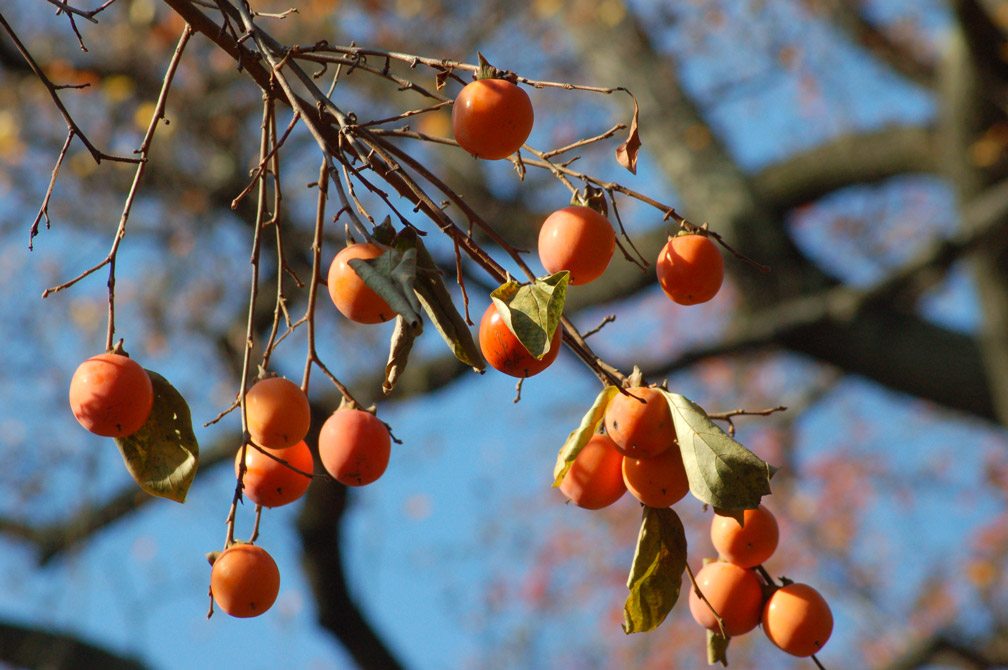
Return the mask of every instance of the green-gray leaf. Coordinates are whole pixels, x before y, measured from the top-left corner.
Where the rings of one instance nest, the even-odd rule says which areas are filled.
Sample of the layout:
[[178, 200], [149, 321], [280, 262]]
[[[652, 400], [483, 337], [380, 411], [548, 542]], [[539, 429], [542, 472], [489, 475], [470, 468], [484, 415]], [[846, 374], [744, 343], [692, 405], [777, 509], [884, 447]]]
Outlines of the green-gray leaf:
[[774, 469], [729, 436], [711, 420], [701, 407], [679, 394], [663, 391], [671, 411], [691, 492], [695, 497], [725, 513], [735, 510], [750, 509], [758, 506], [762, 496], [770, 494], [770, 482]]
[[530, 354], [540, 359], [550, 351], [551, 341], [562, 316], [565, 303], [569, 272], [565, 270], [550, 276], [538, 279], [528, 284], [519, 284], [513, 280], [505, 283], [491, 293], [491, 297], [506, 324]]
[[348, 262], [352, 269], [360, 276], [364, 283], [382, 297], [392, 310], [404, 317], [411, 326], [420, 323], [420, 306], [414, 292], [414, 287], [416, 276], [416, 249], [408, 249], [404, 251], [393, 248], [384, 250], [381, 256], [373, 259], [352, 259]]
[[[418, 236], [410, 230], [412, 240], [416, 250], [416, 278], [414, 289], [422, 307], [441, 336], [458, 360], [477, 371], [482, 372], [486, 365], [481, 352], [474, 340], [467, 324], [456, 308], [444, 283], [441, 272]], [[403, 231], [404, 236], [408, 231]]]
[[199, 447], [192, 428], [190, 410], [184, 398], [169, 382], [156, 372], [147, 370], [154, 388], [154, 397], [152, 411], [146, 422], [137, 432], [125, 437], [115, 439], [129, 472], [141, 488], [149, 494], [183, 502], [197, 470], [199, 459]]
[[569, 434], [558, 454], [554, 470], [554, 487], [559, 486], [580, 451], [596, 432], [604, 417], [605, 410], [612, 397], [620, 391], [614, 386], [606, 386], [599, 394], [590, 409], [583, 417], [579, 426]]
[[653, 630], [662, 623], [678, 599], [687, 559], [687, 544], [683, 524], [675, 511], [670, 508], [661, 509], [644, 507], [642, 523], [627, 585], [630, 592], [625, 604], [623, 630], [628, 634]]

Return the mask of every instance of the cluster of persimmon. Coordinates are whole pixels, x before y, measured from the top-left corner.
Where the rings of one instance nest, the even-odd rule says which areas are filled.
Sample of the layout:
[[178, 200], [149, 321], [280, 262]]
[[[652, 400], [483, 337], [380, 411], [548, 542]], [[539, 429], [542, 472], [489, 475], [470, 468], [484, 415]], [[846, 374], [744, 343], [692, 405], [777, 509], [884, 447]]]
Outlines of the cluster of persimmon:
[[[629, 489], [644, 505], [669, 506], [684, 496], [688, 486], [666, 403], [655, 390], [640, 386], [612, 402], [606, 414], [606, 434], [597, 434], [581, 452], [561, 488], [577, 505], [593, 508], [609, 505]], [[247, 499], [262, 507], [277, 507], [294, 502], [306, 492], [315, 468], [314, 456], [304, 440], [312, 423], [306, 390], [286, 379], [276, 376], [261, 378], [246, 391], [243, 408], [249, 441], [235, 455], [235, 470]], [[70, 385], [70, 403], [75, 417], [86, 429], [98, 435], [122, 438], [141, 430], [150, 415], [156, 397], [148, 373], [119, 349], [88, 358], [76, 371]], [[529, 96], [511, 80], [483, 75], [463, 88], [453, 103], [452, 126], [457, 145], [479, 159], [503, 160], [517, 152], [531, 133], [535, 114]], [[568, 271], [570, 285], [583, 285], [600, 277], [609, 265], [616, 243], [615, 231], [605, 214], [579, 202], [552, 212], [543, 222], [538, 239], [538, 259], [549, 274]], [[326, 473], [347, 486], [363, 486], [380, 478], [390, 459], [389, 429], [370, 412], [346, 406], [335, 411], [320, 428], [317, 454]], [[237, 541], [212, 557], [211, 592], [220, 609], [236, 617], [256, 616], [268, 610], [279, 593], [279, 570], [264, 548]], [[668, 241], [655, 264], [659, 282], [666, 295], [679, 304], [694, 304], [710, 300], [719, 290], [723, 276], [723, 259], [711, 239], [703, 231], [679, 234]], [[347, 244], [332, 260], [326, 279], [329, 294], [338, 311], [354, 322], [374, 325], [395, 318], [394, 309], [353, 270], [351, 259], [374, 260], [387, 250], [382, 245], [370, 241]], [[538, 358], [527, 350], [492, 303], [479, 324], [479, 343], [486, 361], [502, 372], [522, 378], [539, 373], [554, 361], [560, 349], [561, 327], [555, 329], [547, 352]]]
[[783, 580], [783, 586], [778, 586], [762, 568], [762, 564], [773, 554], [778, 544], [779, 530], [775, 517], [764, 505], [743, 511], [741, 522], [733, 516], [715, 514], [710, 529], [711, 539], [720, 559], [706, 562], [695, 576], [697, 589], [690, 590], [689, 605], [692, 616], [702, 626], [716, 634], [731, 637], [742, 635], [761, 625], [766, 636], [775, 646], [789, 654], [800, 657], [812, 656], [821, 650], [833, 631], [833, 618], [829, 605], [818, 591], [807, 584]]
[[637, 385], [613, 397], [606, 408], [604, 419], [605, 433], [594, 434], [578, 454], [558, 488], [573, 503], [587, 509], [599, 509], [614, 503], [628, 491], [642, 504], [657, 508], [669, 507], [683, 498], [690, 489], [668, 404], [661, 392], [651, 387]]
[[[528, 94], [511, 80], [481, 74], [480, 78], [464, 86], [454, 100], [452, 111], [452, 125], [454, 137], [459, 146], [476, 158], [502, 161], [517, 152], [527, 139], [533, 127], [534, 110]], [[569, 285], [583, 285], [599, 278], [607, 269], [615, 249], [616, 237], [613, 227], [605, 214], [579, 202], [551, 212], [539, 230], [537, 250], [540, 262], [548, 274], [569, 271]], [[705, 232], [684, 232], [668, 240], [655, 263], [660, 286], [673, 301], [686, 306], [711, 300], [720, 289], [724, 274], [723, 260], [716, 246]], [[350, 244], [338, 253], [329, 268], [328, 287], [333, 301], [341, 313], [359, 323], [377, 323], [390, 320], [396, 315], [384, 300], [361, 280], [348, 262], [353, 259], [369, 260], [381, 256], [384, 248], [372, 242]], [[551, 365], [559, 353], [560, 327], [552, 334], [548, 351], [540, 357], [531, 354], [514, 334], [492, 302], [483, 314], [479, 326], [479, 342], [484, 359], [497, 370], [522, 379], [537, 374]]]
[[[458, 144], [478, 158], [505, 159], [519, 149], [531, 131], [534, 114], [527, 94], [514, 84], [502, 79], [481, 79], [466, 86], [456, 99], [452, 114], [453, 129]], [[546, 218], [539, 230], [538, 255], [543, 268], [550, 274], [566, 270], [572, 285], [586, 284], [599, 278], [606, 270], [616, 248], [616, 233], [605, 214], [583, 204], [575, 204], [555, 211]], [[655, 265], [659, 284], [669, 298], [684, 305], [706, 302], [718, 294], [725, 275], [724, 260], [711, 238], [704, 232], [683, 233], [669, 239], [659, 254]], [[515, 336], [492, 303], [480, 320], [480, 347], [488, 363], [501, 372], [519, 378], [530, 377], [543, 371], [555, 360], [559, 342], [559, 327], [553, 334], [548, 351], [539, 359], [530, 354]]]
[[[315, 463], [312, 453], [304, 440], [312, 423], [308, 398], [300, 386], [282, 377], [266, 377], [256, 382], [245, 395], [245, 409], [248, 433], [251, 441], [237, 452], [234, 471], [242, 480], [244, 496], [261, 507], [276, 507], [292, 503], [305, 493], [311, 481]], [[376, 481], [387, 469], [391, 451], [391, 439], [387, 427], [372, 413], [351, 407], [342, 407], [331, 414], [322, 425], [318, 438], [318, 455], [324, 470], [337, 481], [348, 486], [363, 486]], [[271, 556], [263, 548], [247, 543], [234, 543], [219, 554], [212, 556], [211, 593], [218, 607], [234, 617], [257, 617], [271, 607], [279, 592], [279, 571]]]
[[[766, 636], [780, 649], [795, 656], [809, 656], [819, 651], [832, 633], [833, 619], [827, 602], [816, 590], [806, 584], [787, 582], [778, 588], [762, 570], [762, 564], [775, 552], [779, 537], [778, 523], [770, 511], [762, 505], [742, 512], [742, 524], [732, 515], [715, 514], [711, 528], [711, 540], [721, 559], [707, 563], [696, 573], [696, 588], [690, 591], [689, 606], [694, 619], [707, 629], [727, 637], [743, 635], [761, 623]], [[681, 500], [690, 489], [669, 406], [663, 394], [653, 387], [637, 386], [613, 397], [606, 407], [603, 422], [605, 433], [595, 433], [579, 452], [559, 486], [562, 493], [579, 507], [595, 510], [612, 505], [628, 491], [644, 506], [666, 509]]]

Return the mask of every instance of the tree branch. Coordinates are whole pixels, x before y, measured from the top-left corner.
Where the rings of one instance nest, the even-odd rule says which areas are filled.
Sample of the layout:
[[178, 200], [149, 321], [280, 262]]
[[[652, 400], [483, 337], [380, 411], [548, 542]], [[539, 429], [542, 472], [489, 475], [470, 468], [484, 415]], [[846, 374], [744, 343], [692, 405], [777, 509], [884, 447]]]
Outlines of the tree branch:
[[1006, 649], [1006, 632], [1002, 629], [998, 629], [981, 639], [965, 639], [964, 635], [949, 631], [939, 631], [921, 640], [909, 648], [898, 658], [884, 666], [883, 670], [917, 670], [931, 666], [936, 663], [952, 664], [956, 667], [972, 670], [983, 670], [1004, 667], [1008, 662], [1008, 649]]
[[146, 670], [148, 666], [135, 659], [116, 654], [69, 634], [8, 622], [0, 622], [0, 659], [11, 666], [52, 670]]
[[[950, 36], [941, 74], [943, 148], [942, 163], [944, 172], [960, 203], [968, 203], [997, 179], [1008, 173], [1008, 162], [1003, 160], [987, 165], [977, 161], [973, 150], [989, 127], [1007, 122], [1003, 108], [989, 95], [995, 80], [993, 66], [984, 61], [993, 45], [976, 45], [973, 40], [992, 36], [994, 29], [984, 11], [974, 2], [963, 0], [955, 3], [959, 24]], [[983, 315], [979, 335], [986, 379], [991, 388], [992, 402], [1001, 421], [1008, 426], [1008, 380], [1004, 373], [1008, 366], [1008, 244], [1004, 237], [992, 241], [972, 259], [972, 268]], [[966, 215], [959, 224], [965, 232], [973, 229], [980, 223]]]
[[897, 175], [909, 173], [933, 173], [937, 171], [936, 154], [937, 137], [933, 128], [905, 126], [890, 126], [878, 130], [841, 136], [820, 146], [790, 156], [785, 160], [770, 166], [753, 176], [754, 189], [764, 201], [783, 211], [808, 203], [848, 186], [876, 183]]
[[336, 637], [362, 670], [397, 670], [403, 667], [364, 615], [349, 589], [342, 561], [344, 546], [340, 536], [340, 530], [347, 503], [347, 488], [327, 477], [315, 479], [307, 493], [297, 521], [297, 527], [301, 538], [303, 570], [314, 595], [319, 624]]
[[[949, 238], [936, 240], [886, 276], [866, 287], [840, 285], [810, 296], [785, 301], [759, 313], [739, 319], [733, 332], [724, 340], [692, 350], [667, 363], [655, 362], [641, 366], [656, 375], [668, 375], [708, 358], [773, 346], [783, 346], [864, 376], [897, 390], [993, 421], [998, 421], [980, 358], [980, 343], [974, 338], [933, 325], [904, 310], [892, 310], [890, 304], [913, 305], [922, 290], [964, 256], [987, 249], [992, 242], [1004, 239], [1008, 230], [1008, 180], [986, 191], [962, 209], [965, 225]], [[936, 362], [935, 351], [943, 352]]]
[[850, 37], [853, 42], [861, 45], [880, 61], [911, 81], [925, 88], [933, 88], [936, 83], [936, 66], [914, 49], [913, 45], [894, 38], [888, 33], [874, 24], [865, 17], [862, 2], [847, 0], [826, 0], [825, 5], [831, 23]]

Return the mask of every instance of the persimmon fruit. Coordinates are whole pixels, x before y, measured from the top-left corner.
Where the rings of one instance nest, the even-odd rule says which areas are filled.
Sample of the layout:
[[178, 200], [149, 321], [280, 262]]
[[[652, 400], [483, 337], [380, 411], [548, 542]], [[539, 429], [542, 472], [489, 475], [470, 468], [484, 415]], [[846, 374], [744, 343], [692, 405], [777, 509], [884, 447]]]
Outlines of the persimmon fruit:
[[452, 106], [452, 124], [455, 140], [462, 148], [477, 158], [496, 160], [503, 159], [515, 153], [524, 143], [532, 130], [534, 119], [534, 110], [528, 95], [522, 88], [506, 80], [487, 78], [468, 83], [457, 96]]
[[380, 257], [384, 252], [383, 247], [373, 243], [355, 243], [344, 247], [335, 257], [330, 266], [327, 277], [328, 291], [335, 306], [344, 316], [357, 323], [374, 324], [388, 321], [395, 317], [395, 313], [383, 298], [365, 283], [349, 263], [353, 259], [371, 260]]
[[648, 458], [640, 458], [624, 457], [622, 465], [622, 475], [624, 483], [632, 495], [645, 505], [656, 508], [669, 507], [683, 498], [689, 490], [689, 484], [679, 448], [674, 446], [656, 456]]
[[74, 416], [83, 427], [94, 434], [109, 437], [125, 437], [139, 430], [149, 417], [153, 404], [153, 386], [147, 372], [135, 361], [124, 355], [110, 352], [96, 355], [82, 362], [73, 374], [69, 388], [69, 402]]
[[336, 411], [325, 421], [320, 431], [318, 442], [319, 455], [324, 469], [335, 479], [346, 486], [362, 486], [372, 483], [382, 476], [389, 463], [391, 451], [391, 439], [387, 428], [374, 414], [358, 409], [344, 408]]
[[548, 216], [540, 229], [538, 240], [538, 254], [543, 267], [551, 274], [565, 270], [570, 272], [569, 282], [573, 285], [588, 283], [602, 275], [608, 266], [615, 248], [615, 233], [608, 219], [600, 213], [587, 206], [572, 205], [555, 211]]
[[606, 431], [623, 453], [632, 458], [648, 458], [656, 456], [676, 446], [676, 434], [667, 400], [659, 390], [649, 387], [638, 386], [627, 389], [627, 393], [616, 394], [610, 401], [605, 412], [605, 423]]
[[753, 567], [766, 561], [774, 552], [778, 544], [779, 530], [775, 517], [765, 506], [759, 505], [756, 509], [744, 509], [742, 526], [734, 517], [719, 514], [715, 514], [711, 524], [710, 534], [713, 545], [723, 559], [743, 567]]
[[691, 305], [702, 303], [711, 300], [719, 291], [724, 277], [724, 263], [720, 252], [715, 244], [707, 235], [695, 234], [673, 236], [662, 249], [656, 263], [656, 271], [659, 282], [666, 295], [678, 304]]
[[[706, 564], [695, 575], [696, 582], [706, 599], [722, 619], [724, 631], [729, 637], [741, 635], [750, 631], [760, 623], [763, 606], [763, 596], [760, 582], [754, 571], [723, 561], [715, 561]], [[690, 612], [697, 623], [711, 631], [720, 632], [717, 620], [709, 606], [698, 597], [694, 589], [690, 589], [689, 600]]]
[[[302, 440], [293, 446], [282, 450], [263, 448], [266, 452], [284, 461], [301, 472], [296, 471], [250, 446], [245, 447], [245, 473], [242, 480], [244, 495], [253, 503], [267, 507], [279, 507], [293, 502], [303, 495], [311, 482], [311, 477], [301, 473], [312, 473], [314, 466], [314, 459], [306, 443]], [[235, 457], [235, 471], [237, 476], [241, 460], [241, 449]]]
[[762, 622], [764, 632], [773, 644], [785, 652], [795, 656], [804, 657], [817, 653], [828, 641], [833, 629], [833, 616], [828, 604], [821, 594], [811, 586], [801, 583], [790, 583], [776, 590], [767, 601], [763, 609]]
[[257, 446], [273, 449], [285, 449], [293, 446], [305, 438], [310, 426], [310, 407], [307, 397], [298, 385], [282, 377], [272, 377], [259, 380], [246, 392], [245, 407], [248, 430], [252, 440]]
[[496, 369], [511, 376], [522, 378], [529, 377], [541, 372], [551, 365], [559, 353], [562, 330], [558, 324], [551, 340], [549, 351], [539, 360], [531, 354], [509, 328], [492, 302], [481, 319], [479, 330], [479, 341], [482, 353], [487, 362]]
[[220, 608], [233, 617], [245, 618], [259, 616], [268, 610], [274, 603], [279, 592], [280, 574], [274, 559], [263, 549], [255, 545], [239, 543], [232, 545], [218, 555], [214, 560], [211, 572], [211, 592], [214, 600]]
[[603, 434], [594, 434], [578, 454], [558, 487], [566, 497], [580, 507], [587, 509], [599, 509], [610, 505], [623, 496], [628, 488], [624, 483], [621, 471], [623, 457], [609, 437]]

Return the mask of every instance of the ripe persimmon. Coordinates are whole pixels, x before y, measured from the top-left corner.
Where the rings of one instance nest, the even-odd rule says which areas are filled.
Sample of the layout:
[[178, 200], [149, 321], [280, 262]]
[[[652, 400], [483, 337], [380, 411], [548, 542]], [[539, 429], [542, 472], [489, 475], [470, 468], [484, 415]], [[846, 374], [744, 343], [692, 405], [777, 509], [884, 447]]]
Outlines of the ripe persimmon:
[[369, 324], [379, 323], [391, 320], [395, 314], [386, 301], [365, 283], [349, 263], [353, 259], [369, 260], [380, 257], [385, 250], [375, 243], [355, 243], [345, 247], [336, 255], [329, 268], [327, 279], [327, 284], [330, 296], [337, 309], [350, 320], [360, 323]]
[[232, 545], [218, 555], [214, 560], [211, 573], [211, 592], [214, 600], [221, 609], [231, 616], [242, 618], [254, 617], [260, 615], [269, 609], [275, 601], [279, 592], [280, 578], [279, 571], [273, 558], [263, 548], [250, 544], [238, 543]]
[[[302, 472], [296, 471], [250, 446], [245, 447], [245, 473], [242, 481], [244, 494], [251, 502], [267, 507], [276, 507], [288, 504], [300, 498], [308, 488], [312, 478], [301, 473], [312, 473], [314, 468], [314, 459], [306, 443], [302, 440], [293, 446], [282, 450], [263, 448], [266, 452], [285, 461]], [[239, 469], [241, 449], [235, 457], [235, 471], [237, 475]]]
[[306, 436], [310, 426], [310, 407], [307, 397], [298, 385], [282, 377], [272, 377], [259, 380], [246, 392], [245, 403], [248, 430], [252, 440], [258, 446], [273, 449], [285, 449], [298, 443]]
[[710, 606], [697, 596], [695, 589], [690, 589], [689, 606], [693, 618], [702, 626], [713, 631], [720, 632], [717, 620], [711, 610], [711, 606], [721, 617], [725, 634], [730, 637], [744, 634], [756, 627], [760, 622], [763, 605], [763, 599], [761, 583], [753, 571], [724, 561], [716, 561], [705, 564], [695, 575], [696, 582]]
[[588, 509], [598, 509], [608, 506], [623, 496], [627, 489], [624, 483], [621, 471], [623, 457], [609, 437], [603, 434], [594, 434], [578, 454], [558, 487], [565, 496], [580, 507]]
[[136, 432], [148, 420], [153, 404], [153, 386], [149, 376], [142, 366], [127, 356], [115, 353], [104, 353], [92, 357], [80, 364], [72, 376], [69, 389], [69, 402], [74, 416], [85, 429], [98, 435], [109, 437], [124, 437]]
[[640, 458], [624, 457], [622, 467], [622, 476], [627, 489], [641, 502], [648, 506], [658, 508], [669, 507], [683, 498], [690, 489], [680, 450], [676, 445], [656, 456], [648, 458]]
[[452, 126], [455, 139], [460, 146], [475, 157], [494, 160], [506, 158], [516, 152], [527, 139], [533, 127], [534, 115], [532, 103], [524, 90], [511, 82], [501, 79], [486, 78], [469, 83], [457, 95], [452, 108]]
[[388, 429], [375, 415], [362, 410], [345, 408], [336, 411], [323, 423], [318, 440], [319, 456], [325, 469], [333, 478], [347, 486], [362, 486], [374, 482], [385, 472], [390, 459], [391, 441]]
[[540, 230], [538, 240], [538, 254], [543, 267], [551, 274], [565, 270], [570, 272], [569, 284], [585, 284], [602, 275], [610, 262], [615, 246], [615, 233], [607, 218], [590, 207], [572, 205], [552, 212], [545, 220]]
[[738, 521], [730, 516], [715, 514], [711, 526], [710, 534], [713, 545], [723, 559], [742, 567], [753, 567], [766, 561], [776, 549], [779, 537], [778, 525], [774, 516], [765, 506], [760, 505], [755, 509], [747, 509], [743, 511], [743, 524], [739, 525]]
[[605, 423], [606, 431], [623, 453], [632, 458], [648, 458], [656, 456], [676, 446], [676, 435], [668, 402], [659, 390], [649, 387], [638, 386], [627, 389], [627, 393], [616, 394], [610, 401], [605, 412]]
[[772, 643], [782, 650], [792, 655], [802, 657], [810, 656], [818, 652], [828, 641], [833, 629], [833, 617], [827, 602], [817, 590], [807, 584], [799, 583], [791, 583], [776, 590], [767, 601], [763, 609], [762, 618], [763, 630]]
[[684, 305], [692, 305], [708, 301], [716, 295], [722, 285], [724, 274], [724, 264], [722, 256], [714, 242], [706, 235], [696, 234], [688, 234], [672, 237], [663, 248], [658, 257], [656, 265], [657, 276], [662, 289], [674, 302]]
[[560, 350], [561, 328], [559, 324], [553, 335], [549, 351], [540, 359], [536, 359], [510, 330], [498, 311], [495, 304], [491, 303], [481, 319], [479, 330], [479, 341], [482, 353], [487, 362], [496, 369], [509, 375], [522, 378], [532, 376], [546, 369], [556, 358]]

